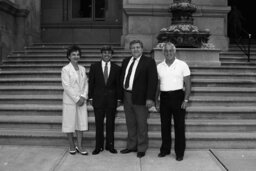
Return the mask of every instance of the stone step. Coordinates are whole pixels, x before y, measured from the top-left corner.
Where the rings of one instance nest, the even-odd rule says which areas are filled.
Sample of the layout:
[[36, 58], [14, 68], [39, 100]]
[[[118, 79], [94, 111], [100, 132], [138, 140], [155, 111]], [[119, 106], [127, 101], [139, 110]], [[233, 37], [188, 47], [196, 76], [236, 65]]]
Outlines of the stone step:
[[254, 116], [256, 113], [256, 107], [254, 106], [192, 106], [187, 108], [188, 115], [191, 115], [191, 118], [196, 118], [200, 119], [206, 118], [210, 119], [211, 118], [217, 118], [222, 119], [220, 118], [241, 119], [249, 119], [256, 118], [256, 116]]
[[[71, 45], [70, 43], [50, 44], [35, 44], [34, 46], [25, 48], [24, 51], [17, 51], [12, 53], [0, 68], [0, 143], [12, 144], [63, 145], [68, 144], [65, 134], [61, 133], [62, 97], [63, 90], [60, 84], [60, 75], [61, 67], [68, 63], [66, 56], [66, 48]], [[241, 60], [245, 57], [242, 52], [236, 50], [229, 52], [221, 52], [220, 57], [221, 61], [223, 61], [222, 66], [202, 66], [191, 67], [192, 75], [192, 91], [186, 117], [187, 144], [188, 148], [228, 148], [255, 147], [256, 137], [256, 90], [255, 86], [256, 76], [256, 68], [254, 64], [247, 64], [246, 60]], [[149, 122], [150, 147], [160, 147], [161, 141], [159, 113], [151, 108]], [[88, 70], [91, 63], [100, 60], [100, 49], [103, 44], [97, 44], [91, 45], [83, 44], [78, 46], [82, 47], [83, 57], [80, 64], [84, 65]], [[123, 107], [118, 108], [116, 123], [116, 141], [117, 147], [125, 147], [126, 143], [126, 130]], [[90, 130], [85, 133], [86, 141], [87, 145], [94, 146], [95, 127], [94, 120], [94, 114], [92, 106], [88, 106], [89, 120], [89, 126]], [[123, 58], [130, 56], [130, 51], [123, 48], [118, 44], [112, 44], [115, 51], [113, 60], [120, 65]], [[252, 51], [252, 60], [256, 55], [256, 51]], [[151, 54], [147, 51], [147, 55]]]
[[[61, 68], [69, 63], [68, 62], [67, 60], [66, 62], [60, 63], [49, 63], [51, 62], [44, 63], [40, 63], [34, 62], [34, 64], [32, 63], [27, 63], [23, 64], [18, 62], [19, 63], [14, 62], [10, 64], [11, 63], [5, 63], [0, 67], [2, 71], [3, 70], [7, 71], [20, 70], [22, 71], [27, 70], [39, 71], [46, 70], [56, 70], [61, 71]], [[91, 64], [82, 61], [81, 63], [80, 61], [80, 65], [84, 66], [88, 70]]]
[[[192, 78], [191, 81], [193, 87], [204, 87], [202, 86], [211, 87], [254, 87], [256, 83], [256, 79], [250, 80], [242, 78], [232, 79], [231, 78], [225, 79], [204, 79]], [[47, 78], [49, 77], [43, 77], [31, 78], [27, 77], [11, 78], [1, 78], [0, 76], [0, 84], [1, 86], [6, 85], [29, 85], [34, 86], [51, 85], [56, 86], [61, 85], [61, 78], [59, 77]]]
[[44, 42], [40, 42], [42, 43], [33, 43], [32, 46], [53, 46], [51, 45], [58, 46], [67, 46], [78, 45], [80, 47], [87, 46], [91, 47], [89, 46], [98, 46], [100, 47], [104, 45], [119, 46], [120, 46], [120, 43], [116, 42], [105, 42], [89, 43], [81, 43], [77, 44], [68, 42], [54, 43]]
[[205, 72], [199, 71], [194, 71], [192, 68], [191, 74], [191, 78], [204, 79], [208, 78], [209, 79], [227, 79], [225, 78], [232, 79], [240, 79], [240, 78], [248, 80], [256, 80], [256, 72], [245, 72], [235, 71], [235, 70], [231, 72], [226, 72], [228, 71], [223, 72], [215, 71], [216, 72], [210, 71], [203, 71]]
[[[221, 60], [221, 62], [244, 62], [248, 63], [248, 59], [247, 57], [239, 57], [241, 58], [235, 57], [223, 57], [219, 60]], [[256, 62], [256, 58], [250, 58], [250, 62], [249, 63], [254, 63], [255, 64]]]
[[[232, 51], [224, 51], [220, 52], [220, 57], [225, 56], [246, 56], [244, 52], [240, 50], [236, 50]], [[256, 51], [254, 50], [250, 52], [250, 55], [256, 57]]]
[[[42, 64], [38, 63], [34, 64], [8, 64], [4, 63], [6, 64], [0, 66], [0, 71], [32, 71], [48, 71], [52, 70], [56, 71], [56, 70], [60, 71], [61, 69], [61, 67], [65, 66], [62, 64]], [[225, 72], [233, 74], [236, 73], [252, 73], [250, 72], [256, 73], [256, 67], [254, 66], [247, 66], [243, 65], [237, 66], [227, 65], [229, 66], [204, 66], [206, 67], [200, 66], [191, 66], [190, 69], [195, 72], [199, 72], [197, 71], [204, 72], [216, 72], [221, 73]], [[91, 65], [83, 62], [80, 64], [88, 68]]]
[[42, 104], [47, 105], [45, 104], [54, 105], [62, 105], [62, 94], [60, 95], [51, 95], [53, 94], [45, 95], [46, 94], [34, 95], [35, 94], [29, 95], [26, 94], [22, 95], [12, 95], [9, 94], [5, 95], [1, 95], [0, 98], [0, 104], [28, 104], [32, 105], [37, 104]]
[[232, 97], [239, 96], [243, 97], [254, 96], [255, 92], [256, 94], [256, 89], [252, 87], [192, 87], [191, 91], [192, 95], [203, 96], [225, 96]]
[[[26, 51], [22, 53], [13, 53], [8, 55], [8, 59], [37, 59], [35, 60], [44, 59], [57, 59], [66, 58], [66, 52], [61, 52], [63, 53], [57, 52], [47, 52], [49, 53], [39, 52], [35, 53], [34, 51], [33, 53], [27, 52]], [[220, 60], [229, 59], [246, 61], [249, 58], [245, 55], [241, 54], [224, 54], [220, 55]], [[81, 60], [85, 58], [99, 58], [101, 57], [101, 53], [99, 52], [88, 51], [88, 52], [82, 54]], [[113, 58], [124, 57], [131, 56], [130, 52], [128, 51], [118, 51], [113, 54]], [[250, 58], [253, 62], [254, 61], [256, 60], [256, 53], [255, 55], [251, 55]], [[150, 53], [151, 52], [147, 51], [143, 53], [147, 56], [151, 55], [150, 54]]]
[[[187, 107], [187, 118], [200, 119], [228, 119], [226, 118], [235, 119], [256, 119], [256, 106], [227, 106], [221, 105], [223, 106], [191, 106]], [[60, 104], [55, 104], [57, 105], [51, 104], [0, 104], [0, 115], [22, 115], [33, 116], [37, 115], [50, 116], [50, 115], [57, 116], [55, 115], [61, 116], [62, 114], [62, 105]], [[121, 106], [117, 108], [117, 117], [125, 118], [124, 117], [124, 113], [123, 106]], [[155, 118], [155, 117], [159, 118], [159, 113], [154, 110], [155, 109], [150, 109], [150, 117]], [[93, 116], [93, 110], [92, 106], [88, 106], [88, 108], [89, 116]]]
[[230, 65], [223, 65], [219, 66], [207, 66], [203, 67], [203, 66], [198, 67], [192, 66], [189, 68], [193, 70], [192, 71], [210, 72], [217, 72], [221, 73], [223, 72], [227, 72], [231, 74], [238, 73], [243, 73], [254, 72], [255, 74], [256, 70], [256, 67], [252, 65], [253, 66], [239, 65], [234, 66]]
[[[25, 61], [21, 60], [22, 61], [4, 61], [4, 66], [1, 66], [1, 68], [8, 68], [7, 66], [13, 67], [11, 69], [14, 67], [19, 68], [24, 68], [28, 67], [32, 65], [34, 65], [34, 68], [39, 67], [45, 66], [46, 67], [53, 67], [54, 65], [59, 66], [63, 66], [69, 63], [68, 62], [67, 60], [60, 61], [56, 60], [46, 61], [39, 61], [29, 60]], [[256, 67], [256, 63], [248, 62], [222, 62], [221, 65], [224, 66], [239, 66], [250, 67], [245, 70], [251, 70], [255, 71], [256, 70], [255, 65]], [[80, 64], [88, 68], [91, 64], [86, 61], [80, 61]], [[115, 63], [119, 65], [120, 67], [121, 65], [121, 61]], [[95, 62], [97, 61], [96, 59]], [[252, 67], [254, 68], [249, 68]], [[239, 71], [239, 68], [238, 69]]]
[[240, 62], [234, 62], [236, 61], [232, 62], [226, 61], [221, 61], [221, 65], [224, 66], [251, 66], [255, 67], [256, 66], [256, 62], [246, 62], [248, 61]]
[[192, 78], [191, 80], [192, 86], [200, 87], [198, 86], [205, 87], [255, 87], [256, 81], [255, 79], [249, 79], [251, 80], [244, 78], [233, 78], [211, 79], [204, 79]]
[[[251, 96], [251, 95], [255, 96], [256, 94], [256, 88], [248, 87], [192, 87], [192, 95], [203, 96], [232, 96], [230, 97], [239, 96]], [[21, 86], [17, 86], [12, 85], [14, 86], [0, 86], [0, 94], [3, 95], [25, 95], [23, 94], [30, 95], [38, 95], [42, 94], [47, 95], [51, 94], [54, 95], [61, 95], [63, 91], [63, 90], [60, 84], [60, 86], [31, 86], [27, 85]]]
[[[65, 59], [61, 60], [57, 60], [53, 59], [55, 60], [26, 60], [14, 61], [10, 61], [12, 60], [4, 62], [4, 64], [11, 65], [35, 65], [37, 66], [40, 65], [38, 66], [47, 65], [45, 66], [50, 65], [56, 65], [63, 66], [68, 64], [69, 62], [69, 61]], [[96, 60], [92, 61], [89, 63], [87, 60], [84, 60], [80, 61], [80, 64], [86, 67], [88, 67], [92, 64], [91, 63], [93, 63], [101, 60], [99, 59], [94, 59]], [[122, 60], [115, 60], [117, 64], [121, 65]]]
[[[243, 97], [239, 96], [235, 97], [221, 96], [198, 96], [194, 95], [190, 97], [189, 102], [189, 106], [256, 106], [256, 97]], [[62, 103], [62, 95], [43, 95], [45, 94], [39, 95], [13, 95], [7, 94], [9, 95], [1, 95], [0, 98], [0, 104], [31, 104], [29, 105], [38, 104], [48, 104], [61, 105]]]
[[[61, 76], [61, 68], [58, 70], [54, 69], [56, 70], [49, 69], [33, 71], [29, 70], [0, 70], [0, 78], [24, 78], [22, 77], [29, 78], [57, 78]], [[202, 71], [194, 71], [194, 69], [191, 69], [191, 78], [204, 79], [223, 79], [227, 78], [232, 79], [241, 79], [256, 80], [256, 71], [255, 73], [249, 72], [243, 72], [239, 73], [234, 71], [233, 73], [228, 72], [224, 72]], [[87, 68], [87, 72], [89, 72], [89, 68]]]
[[[27, 54], [29, 55], [33, 54], [40, 55], [60, 54], [66, 56], [67, 49], [47, 49], [45, 48], [41, 49], [35, 48], [37, 49], [27, 49], [19, 51], [12, 51], [10, 55], [10, 56], [15, 55], [19, 55], [17, 54], [23, 55]], [[83, 56], [87, 54], [101, 54], [100, 48], [90, 48], [88, 49], [82, 49], [81, 51]], [[117, 48], [113, 48], [114, 52], [114, 54], [127, 54], [125, 53], [131, 54], [130, 50], [128, 50]], [[147, 51], [143, 52], [146, 53], [150, 53]]]
[[61, 79], [59, 78], [0, 78], [0, 85], [3, 86], [8, 86], [6, 85], [13, 86], [27, 86], [25, 85], [32, 86], [36, 86], [34, 87], [41, 86], [61, 86]]
[[243, 97], [239, 96], [235, 97], [223, 96], [198, 96], [194, 95], [196, 96], [191, 96], [189, 100], [189, 106], [216, 106], [214, 107], [221, 106], [231, 106], [229, 107], [236, 106], [256, 106], [256, 97]]
[[44, 70], [39, 70], [35, 71], [31, 70], [4, 70], [0, 71], [0, 78], [32, 78], [56, 78], [61, 77], [61, 69], [57, 70], [51, 70], [53, 69], [46, 70], [46, 69]]
[[[237, 44], [235, 43], [230, 43], [229, 46], [229, 48], [239, 48]], [[251, 48], [256, 48], [256, 44], [255, 43], [251, 43], [250, 47], [251, 45]], [[247, 46], [247, 43], [243, 44]]]
[[[221, 132], [224, 130], [227, 132], [255, 132], [256, 128], [256, 119], [247, 119], [241, 120], [227, 119], [223, 120], [217, 119], [186, 119], [186, 132]], [[4, 115], [0, 115], [0, 129], [11, 129], [15, 128], [24, 129], [56, 129], [61, 130], [62, 120], [62, 116], [30, 116]], [[161, 132], [161, 127], [160, 118], [148, 118], [148, 130], [151, 132]], [[117, 117], [115, 120], [115, 132], [127, 132], [126, 122], [124, 118]], [[95, 117], [93, 116], [88, 117], [89, 131], [95, 131]], [[172, 132], [175, 131], [173, 127]]]
[[[37, 61], [54, 60], [59, 60], [64, 61], [62, 60], [67, 60], [66, 55], [67, 54], [53, 54], [51, 53], [47, 54], [43, 54], [39, 53], [41, 54], [14, 54], [8, 55], [8, 61], [11, 60], [32, 60]], [[94, 53], [90, 54], [83, 54], [79, 61], [81, 61], [89, 59], [101, 59], [101, 54], [99, 53]], [[112, 57], [113, 61], [115, 59], [121, 59], [125, 57], [129, 57], [132, 55], [129, 53], [114, 53]]]
[[[219, 132], [215, 133], [203, 132], [195, 133], [197, 132], [186, 132], [186, 149], [194, 149], [225, 148], [229, 149], [232, 148], [254, 148], [256, 141], [256, 133], [254, 132], [245, 133], [235, 132]], [[31, 130], [27, 129], [23, 130], [17, 129], [1, 129], [0, 134], [0, 144], [17, 145], [24, 145], [57, 146], [63, 146], [68, 144], [67, 140], [66, 135], [59, 130], [42, 130], [44, 129], [36, 130]], [[159, 133], [155, 132], [149, 132], [149, 148], [160, 148], [161, 142], [161, 138]], [[115, 132], [115, 148], [125, 148], [126, 144], [126, 140], [127, 134], [122, 132]], [[95, 143], [95, 133], [90, 131], [84, 132], [84, 145], [87, 147], [94, 147]]]
[[[243, 51], [238, 47], [229, 47], [228, 51], [225, 52], [241, 52]], [[254, 53], [255, 51], [256, 53], [256, 47], [250, 47], [250, 52]], [[244, 49], [243, 50], [246, 50], [244, 51], [248, 52], [248, 47], [247, 46], [242, 48]]]
[[[44, 44], [35, 44], [31, 46], [25, 47], [23, 48], [26, 49], [63, 49], [65, 50], [73, 44], [52, 44], [46, 43]], [[85, 49], [99, 49], [105, 44], [80, 44], [78, 45], [82, 50]], [[107, 44], [110, 45], [114, 49], [125, 49], [119, 44]]]
[[25, 85], [27, 86], [0, 86], [0, 94], [3, 95], [42, 95], [40, 94], [49, 95], [61, 95], [63, 91], [63, 88], [60, 86], [29, 86]]

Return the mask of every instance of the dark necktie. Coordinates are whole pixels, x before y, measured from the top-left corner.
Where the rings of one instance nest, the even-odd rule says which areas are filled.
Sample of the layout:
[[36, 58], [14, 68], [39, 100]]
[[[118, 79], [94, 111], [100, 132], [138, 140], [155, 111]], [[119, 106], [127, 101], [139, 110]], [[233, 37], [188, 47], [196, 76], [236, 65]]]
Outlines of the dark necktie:
[[108, 76], [108, 63], [106, 61], [105, 65], [103, 75], [104, 73], [104, 78], [105, 84], [107, 84]]
[[129, 86], [130, 78], [132, 71], [134, 63], [136, 59], [137, 58], [133, 58], [133, 61], [130, 66], [128, 72], [125, 82], [125, 88], [126, 90]]

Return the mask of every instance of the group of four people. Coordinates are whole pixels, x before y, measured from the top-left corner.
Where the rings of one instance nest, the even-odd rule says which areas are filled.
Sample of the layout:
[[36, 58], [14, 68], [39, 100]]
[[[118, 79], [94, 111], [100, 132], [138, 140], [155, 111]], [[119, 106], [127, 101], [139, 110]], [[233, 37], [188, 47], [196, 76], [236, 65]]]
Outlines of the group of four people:
[[[131, 57], [123, 59], [121, 68], [110, 60], [114, 52], [110, 46], [103, 46], [101, 49], [102, 60], [91, 65], [89, 73], [89, 79], [87, 79], [85, 68], [77, 63], [81, 56], [81, 51], [79, 47], [75, 46], [70, 47], [67, 52], [67, 57], [70, 63], [62, 68], [62, 85], [64, 90], [63, 95], [63, 111], [62, 132], [67, 133], [70, 149], [70, 154], [74, 154], [78, 152], [84, 155], [89, 154], [83, 149], [82, 142], [82, 131], [88, 130], [88, 124], [87, 103], [93, 106], [94, 110], [96, 130], [96, 141], [95, 148], [92, 153], [94, 155], [99, 154], [104, 148], [104, 119], [106, 116], [106, 136], [105, 149], [112, 153], [118, 153], [114, 146], [115, 117], [117, 107], [123, 104], [128, 134], [126, 148], [119, 152], [123, 154], [133, 152], [137, 152], [137, 157], [144, 157], [148, 146], [148, 127], [147, 120], [149, 116], [149, 109], [154, 106], [158, 109], [160, 108], [162, 144], [158, 156], [163, 157], [170, 154], [171, 146], [171, 121], [173, 116], [174, 120], [175, 136], [175, 146], [176, 160], [180, 161], [183, 159], [185, 148], [185, 113], [190, 93], [190, 71], [188, 65], [183, 61], [176, 58], [176, 48], [171, 42], [165, 43], [163, 50], [165, 60], [156, 66], [154, 59], [147, 57], [143, 55], [143, 43], [139, 40], [132, 40], [130, 44]], [[77, 145], [74, 144], [73, 135], [76, 131], [77, 141]], [[185, 89], [183, 88], [185, 82]]]

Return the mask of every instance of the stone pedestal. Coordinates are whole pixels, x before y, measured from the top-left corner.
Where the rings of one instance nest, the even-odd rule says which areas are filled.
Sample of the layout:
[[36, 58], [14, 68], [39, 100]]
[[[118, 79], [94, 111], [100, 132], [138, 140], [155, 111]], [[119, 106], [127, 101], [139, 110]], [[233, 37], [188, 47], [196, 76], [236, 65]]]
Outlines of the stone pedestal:
[[[220, 64], [219, 56], [220, 50], [218, 49], [209, 49], [191, 48], [177, 48], [176, 53], [177, 58], [182, 60], [186, 62], [189, 66], [220, 66], [221, 62]], [[154, 48], [154, 58], [157, 64], [163, 61], [165, 58], [161, 48]]]

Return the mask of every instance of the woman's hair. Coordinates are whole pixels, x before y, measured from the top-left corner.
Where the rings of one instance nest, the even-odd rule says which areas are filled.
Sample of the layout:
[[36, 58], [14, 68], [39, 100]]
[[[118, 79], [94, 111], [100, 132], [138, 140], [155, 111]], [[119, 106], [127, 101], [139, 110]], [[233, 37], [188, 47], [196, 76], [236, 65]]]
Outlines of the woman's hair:
[[80, 47], [76, 45], [73, 45], [67, 48], [67, 56], [66, 56], [69, 61], [70, 61], [69, 57], [72, 52], [78, 51], [80, 56], [82, 55], [81, 52], [81, 51]]

